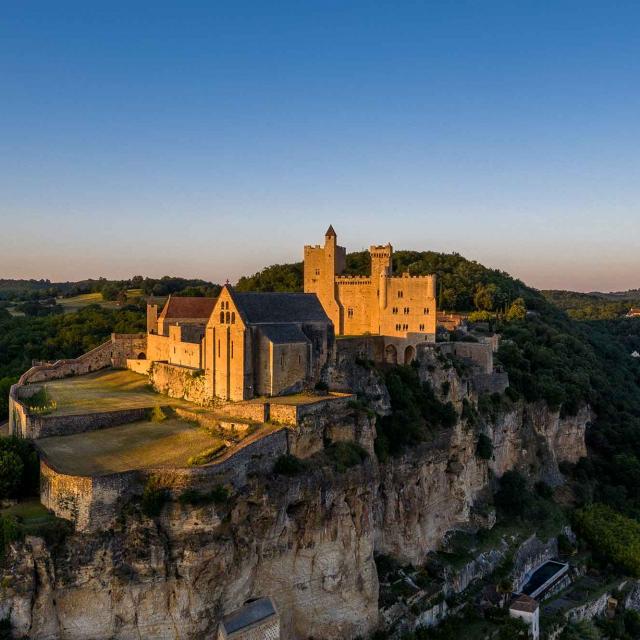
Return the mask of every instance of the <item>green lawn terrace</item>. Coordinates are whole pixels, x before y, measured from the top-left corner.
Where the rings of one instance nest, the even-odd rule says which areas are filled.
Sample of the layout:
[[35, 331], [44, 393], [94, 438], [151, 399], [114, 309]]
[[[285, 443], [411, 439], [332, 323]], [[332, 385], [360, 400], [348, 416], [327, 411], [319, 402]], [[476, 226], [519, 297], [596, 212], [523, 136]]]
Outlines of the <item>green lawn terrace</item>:
[[59, 473], [80, 476], [94, 476], [142, 469], [181, 468], [203, 465], [228, 456], [241, 445], [247, 436], [258, 437], [271, 431], [273, 426], [249, 421], [231, 423], [229, 418], [210, 409], [179, 399], [171, 398], [153, 391], [146, 376], [126, 370], [109, 369], [85, 375], [60, 379], [36, 385], [44, 389], [44, 417], [59, 418], [133, 409], [147, 409], [145, 419], [114, 426], [67, 435], [57, 435], [36, 439], [35, 444], [45, 461]]
[[[75, 476], [99, 476], [136, 470], [184, 468], [214, 464], [228, 459], [245, 447], [278, 430], [294, 428], [302, 411], [314, 411], [328, 402], [339, 401], [345, 405], [353, 396], [349, 394], [298, 394], [269, 398], [262, 398], [236, 403], [222, 403], [209, 408], [154, 392], [146, 376], [127, 370], [106, 369], [85, 375], [65, 378], [36, 384], [39, 389], [37, 401], [41, 403], [39, 411], [45, 420], [131, 410], [144, 410], [144, 418], [122, 424], [66, 434], [56, 433], [35, 440], [36, 447], [47, 464], [59, 473]], [[274, 419], [268, 420], [269, 408]]]
[[203, 408], [188, 402], [159, 394], [153, 391], [146, 376], [126, 370], [115, 370], [107, 369], [81, 376], [70, 377], [36, 384], [45, 389], [47, 399], [50, 405], [46, 412], [50, 415], [74, 415], [116, 410], [140, 408], [152, 408], [157, 406], [180, 407], [201, 411]]
[[[56, 436], [36, 440], [36, 447], [50, 466], [60, 473], [77, 476], [87, 476], [106, 475], [134, 470], [184, 468], [191, 466], [190, 461], [209, 452], [216, 452], [223, 456], [242, 443], [243, 437], [238, 438], [236, 442], [231, 441], [220, 434], [215, 434], [195, 423], [171, 417], [161, 421], [141, 421], [94, 431], [64, 436]], [[215, 462], [217, 456], [212, 455], [210, 462]]]

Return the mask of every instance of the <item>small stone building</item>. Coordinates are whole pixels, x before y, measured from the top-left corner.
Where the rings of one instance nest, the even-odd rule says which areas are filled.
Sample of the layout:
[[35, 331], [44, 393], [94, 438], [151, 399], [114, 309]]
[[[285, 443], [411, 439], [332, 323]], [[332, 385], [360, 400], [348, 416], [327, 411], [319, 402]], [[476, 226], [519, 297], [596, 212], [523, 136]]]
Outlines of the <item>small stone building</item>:
[[242, 607], [225, 616], [219, 626], [217, 640], [280, 640], [280, 630], [279, 615], [271, 598], [265, 597], [248, 602]]
[[510, 616], [514, 618], [520, 619], [528, 625], [529, 627], [532, 640], [539, 640], [540, 635], [539, 618], [539, 604], [535, 599], [523, 594], [519, 594], [511, 603], [509, 609]]

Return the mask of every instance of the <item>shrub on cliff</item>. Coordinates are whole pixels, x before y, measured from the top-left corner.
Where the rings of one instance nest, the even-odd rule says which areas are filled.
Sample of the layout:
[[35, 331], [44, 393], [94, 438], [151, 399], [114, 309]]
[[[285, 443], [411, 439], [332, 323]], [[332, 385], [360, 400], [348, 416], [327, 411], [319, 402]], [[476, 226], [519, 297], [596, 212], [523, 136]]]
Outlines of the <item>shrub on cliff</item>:
[[341, 473], [354, 466], [361, 464], [368, 456], [367, 452], [358, 444], [354, 442], [334, 442], [325, 449], [325, 454], [333, 464], [335, 470]]
[[13, 451], [0, 451], [0, 497], [5, 498], [10, 497], [15, 495], [21, 483], [24, 467], [23, 461]]
[[14, 437], [0, 437], [0, 498], [14, 497], [18, 498], [37, 495], [39, 490], [39, 459], [30, 441]]
[[144, 488], [141, 503], [141, 509], [143, 513], [149, 517], [156, 517], [160, 515], [163, 506], [168, 499], [169, 496], [168, 491], [165, 486], [160, 485], [156, 479], [150, 478], [147, 482]]
[[484, 434], [480, 434], [478, 438], [476, 449], [476, 453], [479, 458], [486, 460], [490, 460], [493, 454], [493, 446], [491, 438]]
[[617, 512], [603, 504], [595, 504], [574, 512], [573, 525], [580, 537], [587, 541], [597, 555], [609, 561], [631, 575], [636, 578], [640, 577], [640, 523]]
[[447, 429], [455, 426], [458, 416], [451, 402], [443, 403], [436, 396], [430, 384], [420, 380], [417, 369], [412, 366], [396, 366], [385, 373], [385, 382], [390, 395], [392, 412], [389, 416], [379, 417], [377, 427], [376, 449], [379, 459], [384, 460], [387, 455], [399, 453], [403, 448], [426, 440], [430, 434], [439, 429]]
[[306, 463], [295, 456], [289, 454], [285, 454], [278, 457], [275, 462], [273, 470], [275, 474], [289, 476], [294, 476], [304, 472], [307, 468]]
[[526, 480], [518, 471], [511, 470], [504, 473], [500, 480], [499, 489], [495, 496], [495, 502], [496, 506], [509, 516], [523, 516], [530, 503], [530, 497], [531, 493]]

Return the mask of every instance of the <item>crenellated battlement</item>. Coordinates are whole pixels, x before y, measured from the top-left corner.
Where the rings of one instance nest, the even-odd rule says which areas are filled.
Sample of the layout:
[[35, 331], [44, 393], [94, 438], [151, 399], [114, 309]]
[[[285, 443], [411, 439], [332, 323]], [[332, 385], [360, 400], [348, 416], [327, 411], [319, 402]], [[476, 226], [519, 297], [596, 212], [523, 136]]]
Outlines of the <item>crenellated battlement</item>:
[[336, 284], [341, 285], [358, 285], [371, 284], [371, 276], [349, 275], [351, 276], [337, 276], [335, 279]]
[[417, 280], [427, 280], [435, 278], [435, 274], [417, 275], [412, 275], [407, 272], [400, 275], [395, 275], [387, 276], [391, 279], [398, 280], [404, 279]]
[[412, 275], [407, 272], [400, 275], [394, 275], [392, 266], [393, 248], [391, 244], [371, 245], [369, 249], [371, 267], [369, 275], [343, 275], [346, 265], [346, 250], [338, 245], [336, 232], [331, 225], [325, 235], [325, 246], [305, 245], [304, 250], [304, 291], [317, 295], [325, 311], [332, 321], [336, 335], [380, 335], [404, 338], [411, 335], [421, 342], [434, 342], [436, 330], [436, 275]]

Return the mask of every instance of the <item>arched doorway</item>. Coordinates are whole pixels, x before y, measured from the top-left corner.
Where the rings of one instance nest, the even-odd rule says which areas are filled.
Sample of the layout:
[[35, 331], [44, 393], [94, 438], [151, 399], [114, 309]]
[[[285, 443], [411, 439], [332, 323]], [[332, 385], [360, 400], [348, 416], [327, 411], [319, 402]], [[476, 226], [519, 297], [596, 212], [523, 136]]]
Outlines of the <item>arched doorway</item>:
[[137, 359], [141, 360], [145, 360], [146, 358], [146, 354], [143, 352], [142, 352], [138, 354]]
[[415, 352], [415, 351], [414, 347], [410, 345], [406, 347], [404, 354], [404, 364], [406, 365], [411, 364], [414, 358]]
[[390, 344], [385, 347], [385, 363], [397, 365], [397, 350], [395, 346]]

